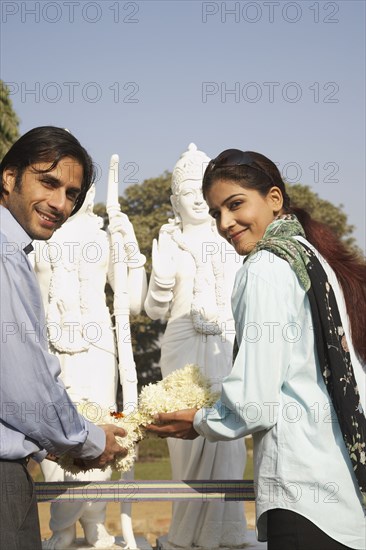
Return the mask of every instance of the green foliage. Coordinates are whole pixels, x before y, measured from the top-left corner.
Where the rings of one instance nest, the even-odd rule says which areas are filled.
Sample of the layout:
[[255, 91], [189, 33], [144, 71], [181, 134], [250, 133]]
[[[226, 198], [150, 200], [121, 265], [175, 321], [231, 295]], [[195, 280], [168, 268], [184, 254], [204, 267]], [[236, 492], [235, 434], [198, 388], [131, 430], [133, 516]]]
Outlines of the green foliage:
[[[133, 185], [127, 188], [124, 197], [120, 198], [121, 210], [131, 219], [141, 251], [147, 257], [146, 270], [149, 276], [151, 272], [151, 248], [152, 240], [158, 237], [160, 227], [174, 214], [170, 204], [170, 188], [171, 174], [167, 171], [159, 177], [146, 180], [140, 185]], [[160, 348], [159, 341], [164, 331], [165, 324], [158, 321], [153, 321], [143, 312], [131, 319], [132, 342], [134, 347], [136, 367], [140, 386], [160, 380], [161, 376], [159, 365], [160, 355]]]
[[[134, 474], [134, 479], [149, 480], [168, 480], [172, 478], [171, 467], [167, 442], [165, 439], [160, 439], [156, 437], [152, 437], [143, 440], [138, 443], [138, 449], [137, 453], [138, 457], [135, 463]], [[119, 472], [113, 472], [112, 476], [112, 480], [119, 480], [121, 475]]]
[[[119, 198], [121, 209], [129, 218], [134, 227], [141, 251], [147, 257], [146, 270], [150, 275], [151, 269], [151, 254], [152, 240], [157, 237], [161, 226], [174, 214], [170, 202], [170, 191], [171, 173], [166, 171], [161, 176], [145, 180], [142, 184], [135, 184], [127, 188], [123, 196]], [[101, 217], [106, 218], [106, 208], [104, 204], [99, 203], [94, 206], [94, 212]]]
[[159, 438], [155, 436], [152, 436], [142, 440], [138, 444], [138, 461], [146, 461], [159, 459], [164, 458], [169, 458], [169, 453], [167, 441], [166, 439]]
[[135, 469], [134, 471], [136, 480], [168, 480], [172, 479], [172, 473], [170, 459], [168, 458], [160, 458], [162, 459], [153, 460], [145, 462], [137, 461], [135, 464]]
[[19, 137], [19, 120], [12, 106], [12, 102], [9, 96], [9, 90], [3, 81], [0, 79], [0, 152], [0, 160], [2, 159], [11, 146]]
[[128, 215], [134, 227], [141, 251], [147, 258], [146, 268], [149, 274], [151, 271], [151, 254], [152, 240], [158, 236], [159, 230], [162, 224], [167, 223], [169, 217], [172, 217], [173, 213], [170, 201], [170, 193], [171, 173], [166, 171], [162, 176], [146, 180], [141, 184], [136, 184], [127, 188], [125, 192], [125, 196], [120, 198], [120, 203], [122, 211]]
[[354, 246], [355, 240], [351, 235], [354, 227], [347, 223], [347, 216], [343, 211], [343, 205], [335, 206], [330, 202], [320, 198], [318, 194], [311, 190], [309, 186], [298, 184], [290, 185], [286, 183], [286, 187], [291, 200], [291, 205], [306, 209], [311, 215], [315, 219], [329, 226], [337, 236], [343, 240], [347, 245]]
[[[170, 190], [171, 174], [167, 171], [159, 177], [146, 180], [141, 184], [132, 185], [125, 190], [124, 196], [120, 198], [121, 211], [128, 215], [134, 227], [141, 252], [147, 257], [146, 270], [149, 276], [151, 272], [151, 255], [152, 239], [157, 238], [160, 228], [173, 214], [170, 202]], [[139, 387], [148, 383], [157, 381], [161, 379], [161, 374], [158, 366], [160, 358], [160, 348], [159, 341], [164, 331], [165, 324], [159, 321], [153, 321], [143, 312], [139, 315], [131, 317], [131, 327], [132, 341], [139, 383]], [[105, 205], [98, 203], [94, 208], [94, 212], [104, 218], [106, 213]], [[110, 308], [113, 301], [111, 288], [106, 287], [107, 301]]]
[[[152, 240], [158, 237], [159, 229], [173, 214], [170, 202], [170, 192], [171, 174], [167, 171], [159, 177], [146, 180], [140, 185], [136, 184], [127, 188], [124, 197], [120, 197], [121, 210], [128, 215], [134, 227], [141, 251], [147, 257], [146, 268], [149, 277], [151, 270], [151, 254]], [[131, 328], [135, 359], [139, 382], [139, 386], [160, 380], [162, 375], [158, 366], [160, 358], [160, 348], [159, 341], [164, 331], [165, 323], [151, 320], [144, 312], [131, 318]]]
[[93, 212], [97, 215], [101, 217], [107, 222], [107, 218], [106, 207], [104, 203], [96, 203], [93, 208]]

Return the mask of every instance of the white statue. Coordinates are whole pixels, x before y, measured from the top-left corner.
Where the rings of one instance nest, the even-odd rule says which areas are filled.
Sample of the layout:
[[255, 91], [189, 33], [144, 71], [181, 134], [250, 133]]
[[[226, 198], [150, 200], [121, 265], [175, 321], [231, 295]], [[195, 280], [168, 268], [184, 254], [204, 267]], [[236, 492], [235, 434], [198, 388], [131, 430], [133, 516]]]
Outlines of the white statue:
[[[72, 400], [77, 403], [88, 401], [96, 404], [88, 409], [89, 420], [96, 420], [100, 409], [116, 410], [116, 398], [118, 375], [115, 335], [106, 301], [105, 288], [106, 280], [114, 287], [113, 250], [111, 250], [111, 233], [120, 231], [126, 244], [135, 250], [128, 263], [128, 284], [129, 306], [131, 313], [140, 313], [146, 293], [146, 276], [144, 268], [144, 256], [140, 254], [132, 225], [125, 214], [119, 213], [115, 217], [108, 233], [102, 230], [103, 220], [93, 213], [95, 191], [94, 186], [89, 191], [82, 208], [59, 229], [49, 241], [35, 243], [34, 259], [45, 308], [49, 335], [50, 350], [59, 356], [62, 371], [61, 377]], [[49, 549], [66, 549], [72, 544], [76, 536], [76, 522], [80, 520], [87, 543], [97, 548], [107, 548], [113, 546], [115, 539], [105, 529], [106, 502], [82, 502], [66, 503], [51, 503], [50, 527], [53, 533], [52, 537], [43, 543], [43, 547]], [[110, 468], [103, 472], [95, 470], [75, 476], [67, 473], [55, 463], [46, 460], [41, 464], [46, 481], [105, 481], [110, 479], [112, 473]]]
[[[197, 363], [211, 380], [213, 389], [218, 391], [221, 387], [221, 380], [231, 371], [233, 342], [235, 333], [230, 301], [231, 292], [236, 272], [241, 265], [241, 260], [218, 234], [201, 191], [203, 173], [210, 159], [196, 148], [193, 143], [175, 165], [172, 177], [172, 202], [175, 218], [161, 228], [158, 242], [153, 243], [153, 268], [145, 305], [146, 312], [153, 319], [169, 319], [161, 345], [161, 368], [163, 377], [188, 363]], [[172, 521], [168, 536], [168, 542], [179, 547], [199, 546], [212, 549], [220, 546], [231, 547], [241, 547], [245, 542], [246, 524], [242, 502], [201, 502], [174, 502]], [[245, 466], [246, 452], [243, 440], [212, 443], [201, 437], [191, 441], [168, 438], [173, 480], [242, 479]]]

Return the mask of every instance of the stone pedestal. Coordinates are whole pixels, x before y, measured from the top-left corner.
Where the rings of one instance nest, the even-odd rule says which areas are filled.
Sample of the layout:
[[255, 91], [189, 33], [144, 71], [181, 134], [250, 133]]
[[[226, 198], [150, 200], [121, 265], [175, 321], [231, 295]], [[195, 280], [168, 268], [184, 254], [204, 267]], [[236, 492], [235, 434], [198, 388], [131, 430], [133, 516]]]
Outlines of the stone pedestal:
[[[257, 541], [255, 532], [252, 530], [247, 530], [247, 541], [245, 546], [240, 547], [235, 547], [237, 550], [241, 550], [241, 548], [245, 548], [245, 550], [267, 550], [267, 543], [262, 543]], [[167, 542], [167, 536], [157, 538], [157, 545], [156, 550], [192, 550], [192, 547], [183, 548], [174, 546]], [[198, 547], [194, 547], [194, 550], [234, 550], [233, 546], [229, 548], [224, 547], [214, 548]]]
[[[95, 547], [91, 546], [86, 543], [85, 539], [78, 538], [73, 544], [66, 549], [62, 550], [75, 550], [73, 549], [82, 550], [95, 550]], [[152, 546], [148, 542], [144, 537], [135, 536], [137, 547], [130, 550], [153, 550]], [[113, 546], [108, 548], [108, 550], [126, 549], [126, 544], [122, 537], [115, 536], [116, 542]]]

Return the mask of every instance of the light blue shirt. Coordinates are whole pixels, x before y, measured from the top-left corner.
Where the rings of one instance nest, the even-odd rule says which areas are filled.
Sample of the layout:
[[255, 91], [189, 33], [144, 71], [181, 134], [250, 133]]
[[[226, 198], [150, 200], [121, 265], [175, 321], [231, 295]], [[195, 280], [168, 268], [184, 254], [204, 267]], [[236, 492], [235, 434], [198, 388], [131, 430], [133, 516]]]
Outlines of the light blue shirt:
[[[276, 508], [292, 510], [309, 519], [332, 538], [351, 548], [366, 549], [366, 528], [365, 515], [356, 481], [335, 413], [321, 374], [315, 347], [310, 304], [293, 271], [287, 262], [266, 251], [261, 251], [244, 264], [237, 274], [232, 297], [232, 302], [239, 350], [231, 374], [224, 379], [220, 401], [211, 409], [204, 409], [195, 413], [194, 428], [210, 441], [235, 439], [253, 433], [254, 449], [254, 466], [258, 538], [261, 542], [267, 540], [267, 511]], [[347, 339], [364, 409], [366, 404], [366, 374], [352, 347], [344, 300], [334, 273], [321, 257], [335, 293]]]
[[60, 366], [58, 359], [48, 352], [46, 322], [38, 283], [35, 274], [24, 249], [29, 252], [31, 248], [31, 239], [6, 208], [0, 206], [0, 251], [1, 327], [0, 378], [0, 458], [10, 460], [19, 459], [38, 452], [37, 456], [40, 460], [47, 451], [58, 456], [68, 451], [72, 455], [87, 459], [97, 458], [105, 449], [105, 434], [103, 430], [83, 418], [76, 410], [59, 378]]

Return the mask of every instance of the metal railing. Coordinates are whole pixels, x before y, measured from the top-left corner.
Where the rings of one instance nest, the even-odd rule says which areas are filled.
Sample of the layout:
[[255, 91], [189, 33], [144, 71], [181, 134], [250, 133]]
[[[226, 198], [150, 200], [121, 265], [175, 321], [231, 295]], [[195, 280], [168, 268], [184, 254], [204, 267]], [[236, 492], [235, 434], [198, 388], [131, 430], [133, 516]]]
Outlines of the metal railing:
[[93, 481], [83, 482], [79, 481], [73, 482], [35, 482], [38, 502], [64, 502], [87, 501], [120, 502], [165, 501], [195, 501], [199, 500], [208, 501], [250, 501], [255, 500], [253, 480], [204, 480], [200, 481], [194, 480], [179, 481], [163, 480], [133, 480], [129, 481], [113, 481], [97, 482]]

